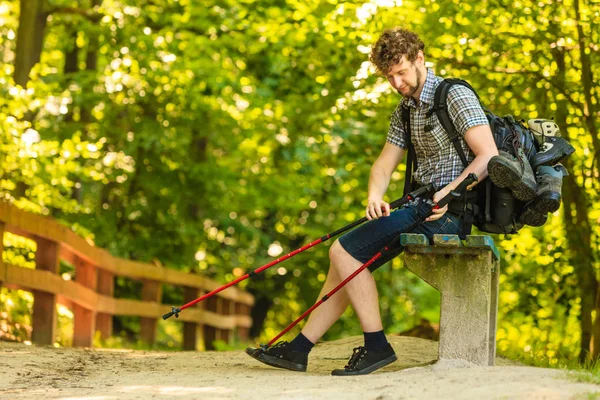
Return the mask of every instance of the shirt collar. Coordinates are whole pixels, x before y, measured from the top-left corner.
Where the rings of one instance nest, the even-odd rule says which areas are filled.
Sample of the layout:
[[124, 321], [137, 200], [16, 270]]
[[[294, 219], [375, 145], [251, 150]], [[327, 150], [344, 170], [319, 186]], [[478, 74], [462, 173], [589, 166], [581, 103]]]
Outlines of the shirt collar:
[[[428, 68], [427, 71], [425, 83], [419, 99], [420, 104], [432, 105], [434, 101], [434, 97], [435, 91], [439, 83], [439, 78], [436, 77], [432, 70]], [[417, 105], [415, 101], [412, 97], [408, 97], [404, 99], [406, 105], [410, 107], [417, 108]]]

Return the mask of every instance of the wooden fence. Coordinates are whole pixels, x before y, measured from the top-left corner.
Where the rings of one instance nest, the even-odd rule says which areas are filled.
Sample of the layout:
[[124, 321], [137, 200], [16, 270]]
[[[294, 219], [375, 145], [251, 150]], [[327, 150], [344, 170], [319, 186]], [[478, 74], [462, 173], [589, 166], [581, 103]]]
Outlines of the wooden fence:
[[[20, 267], [0, 261], [0, 286], [31, 291], [34, 295], [32, 342], [40, 344], [52, 344], [55, 340], [57, 302], [70, 308], [74, 315], [73, 346], [91, 347], [94, 334], [98, 330], [103, 339], [112, 335], [112, 315], [140, 317], [141, 339], [149, 345], [155, 342], [157, 324], [163, 314], [172, 310], [170, 306], [161, 304], [162, 288], [164, 284], [183, 287], [185, 303], [222, 285], [204, 277], [154, 265], [114, 257], [104, 250], [96, 247], [53, 219], [26, 212], [8, 204], [0, 202], [0, 238], [7, 232], [33, 239], [38, 244], [35, 256], [35, 269]], [[241, 340], [246, 340], [251, 326], [250, 310], [255, 301], [251, 295], [233, 286], [204, 301], [183, 311], [177, 319], [183, 322], [184, 350], [195, 350], [199, 340], [203, 338], [206, 349], [212, 349], [214, 340], [232, 341], [235, 335]], [[115, 275], [142, 281], [141, 300], [121, 299], [114, 297], [114, 285]], [[65, 280], [59, 274], [60, 259], [70, 263], [75, 267], [75, 280]], [[0, 255], [5, 250], [0, 239]]]

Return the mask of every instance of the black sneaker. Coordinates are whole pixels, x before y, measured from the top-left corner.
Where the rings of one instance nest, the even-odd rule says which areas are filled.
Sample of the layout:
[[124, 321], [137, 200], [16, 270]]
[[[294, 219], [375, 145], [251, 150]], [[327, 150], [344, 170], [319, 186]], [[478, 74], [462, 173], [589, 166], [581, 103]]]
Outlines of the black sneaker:
[[307, 371], [308, 353], [295, 351], [290, 348], [290, 343], [286, 341], [281, 341], [270, 347], [265, 350], [262, 348], [257, 348], [249, 347], [244, 351], [252, 357], [261, 362], [274, 367], [303, 372]]
[[369, 350], [362, 346], [353, 349], [353, 354], [344, 369], [337, 369], [332, 371], [332, 375], [340, 376], [355, 375], [361, 375], [368, 374], [389, 364], [397, 360], [397, 357], [391, 345], [388, 343], [386, 348], [382, 350]]

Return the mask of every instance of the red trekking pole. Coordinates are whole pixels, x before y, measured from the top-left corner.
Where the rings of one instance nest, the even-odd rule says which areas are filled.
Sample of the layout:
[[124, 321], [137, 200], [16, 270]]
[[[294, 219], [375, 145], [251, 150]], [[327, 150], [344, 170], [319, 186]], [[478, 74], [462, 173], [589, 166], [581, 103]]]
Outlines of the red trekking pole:
[[[265, 351], [282, 336], [286, 333], [302, 320], [356, 276], [389, 251], [392, 245], [400, 240], [400, 234], [396, 238], [389, 243], [353, 273], [306, 311], [291, 324], [269, 342], [265, 345], [261, 345], [259, 349], [253, 349], [252, 354], [247, 353], [256, 358], [256, 351]], [[430, 203], [427, 209], [420, 213], [419, 220], [409, 227], [404, 233], [408, 233], [414, 229], [427, 218], [432, 215], [434, 209], [442, 208], [451, 201], [460, 197], [462, 193], [466, 191], [467, 187], [479, 180], [474, 173], [470, 173], [455, 189], [443, 198], [436, 204]]]
[[[162, 316], [164, 321], [174, 315], [177, 319], [180, 312], [185, 309], [196, 304], [201, 301], [214, 295], [225, 289], [253, 276], [302, 252], [328, 240], [329, 239], [347, 231], [367, 221], [366, 216], [356, 221], [316, 240], [277, 259], [248, 273], [233, 281], [202, 296], [178, 308], [172, 306], [172, 311], [167, 313]], [[390, 208], [395, 209], [400, 207], [412, 200], [423, 195], [433, 191], [433, 185], [431, 184], [410, 193], [405, 196], [390, 203]]]

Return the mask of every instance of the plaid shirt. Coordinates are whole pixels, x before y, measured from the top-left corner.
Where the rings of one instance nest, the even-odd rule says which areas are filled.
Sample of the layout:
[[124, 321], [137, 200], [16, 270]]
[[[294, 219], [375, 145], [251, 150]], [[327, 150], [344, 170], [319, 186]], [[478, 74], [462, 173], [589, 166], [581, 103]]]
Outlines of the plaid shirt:
[[[412, 97], [404, 98], [392, 114], [387, 141], [404, 149], [408, 148], [406, 135], [402, 121], [402, 105], [408, 105], [410, 110], [411, 138], [416, 153], [417, 165], [417, 170], [413, 172], [413, 180], [420, 184], [434, 183], [435, 187], [439, 189], [456, 179], [464, 171], [464, 166], [457, 152], [434, 112], [429, 119], [426, 114], [433, 106], [435, 91], [442, 79], [428, 69], [426, 80], [420, 96], [419, 106]], [[474, 155], [463, 138], [469, 128], [480, 125], [488, 125], [488, 121], [476, 96], [472, 91], [462, 85], [454, 85], [449, 91], [447, 100], [449, 115], [460, 137], [460, 142], [469, 163], [474, 159]]]

